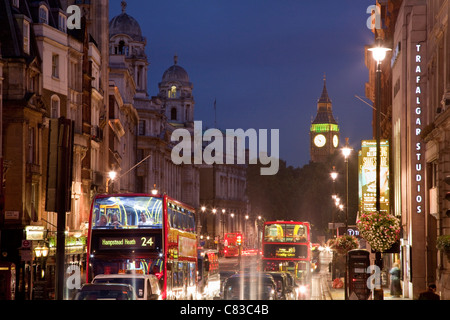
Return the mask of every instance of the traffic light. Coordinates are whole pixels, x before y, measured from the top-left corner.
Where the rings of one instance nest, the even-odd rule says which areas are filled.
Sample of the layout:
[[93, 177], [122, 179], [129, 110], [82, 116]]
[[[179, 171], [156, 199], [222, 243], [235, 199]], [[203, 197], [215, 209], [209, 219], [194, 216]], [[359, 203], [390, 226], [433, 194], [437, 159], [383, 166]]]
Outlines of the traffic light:
[[237, 237], [237, 245], [240, 246], [241, 246], [242, 242], [242, 237], [243, 236], [239, 235]]
[[450, 217], [450, 174], [446, 176], [444, 180], [446, 185], [447, 185], [445, 196], [445, 199], [447, 202], [448, 203], [446, 213], [447, 217]]

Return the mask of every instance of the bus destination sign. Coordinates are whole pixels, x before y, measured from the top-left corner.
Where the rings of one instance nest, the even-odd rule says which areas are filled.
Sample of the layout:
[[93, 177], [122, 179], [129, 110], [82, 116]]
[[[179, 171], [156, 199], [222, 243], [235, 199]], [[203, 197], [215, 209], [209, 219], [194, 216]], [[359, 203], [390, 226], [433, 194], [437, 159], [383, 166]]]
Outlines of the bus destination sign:
[[155, 237], [149, 236], [126, 236], [122, 237], [99, 237], [99, 249], [103, 250], [132, 249], [155, 249], [156, 246], [155, 241]]

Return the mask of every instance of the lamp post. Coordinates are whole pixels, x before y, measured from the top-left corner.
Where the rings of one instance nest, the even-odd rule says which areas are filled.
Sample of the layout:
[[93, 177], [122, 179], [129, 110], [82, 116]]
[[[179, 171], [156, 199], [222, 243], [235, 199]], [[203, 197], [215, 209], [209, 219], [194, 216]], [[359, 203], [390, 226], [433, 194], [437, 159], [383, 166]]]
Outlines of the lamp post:
[[344, 156], [346, 165], [346, 205], [345, 203], [346, 209], [346, 229], [348, 226], [348, 193], [349, 195], [348, 188], [348, 157], [349, 157], [352, 150], [349, 145], [348, 142], [348, 138], [346, 138], [346, 145], [342, 148], [342, 152]]
[[379, 212], [380, 210], [380, 161], [381, 155], [380, 150], [381, 122], [381, 64], [385, 57], [387, 52], [392, 50], [391, 49], [382, 47], [379, 39], [376, 46], [367, 50], [372, 51], [373, 57], [377, 64], [376, 69], [376, 95], [375, 99], [376, 109], [376, 169], [376, 211]]
[[[224, 209], [222, 209], [222, 217], [221, 215], [222, 219], [222, 238], [224, 241], [225, 227], [225, 214], [226, 210]], [[227, 226], [228, 228], [228, 225]]]
[[205, 215], [206, 207], [207, 206], [201, 206], [201, 210], [202, 214], [200, 218], [199, 216], [199, 229], [200, 227], [199, 233], [205, 233], [205, 230], [207, 233], [207, 216]]
[[[348, 142], [348, 138], [346, 138], [346, 143], [344, 147], [342, 148], [342, 152], [345, 158], [346, 168], [346, 191], [345, 216], [345, 220], [346, 234], [348, 230], [348, 198], [349, 194], [348, 189], [348, 157], [349, 157], [352, 150], [349, 145]], [[346, 253], [345, 266], [345, 279], [344, 284], [345, 288], [345, 300], [348, 300], [348, 270], [348, 256]]]
[[[249, 219], [249, 215], [247, 214], [245, 215], [244, 228], [244, 235], [246, 239], [249, 239], [247, 232], [247, 220]], [[249, 247], [248, 245], [247, 247]]]
[[257, 233], [256, 231], [257, 239], [257, 262], [259, 265], [261, 256], [260, 254], [261, 250], [261, 245], [260, 236], [261, 228], [262, 216], [260, 215], [259, 214], [256, 221]]
[[[332, 198], [336, 201], [337, 195], [336, 196], [335, 185], [335, 181], [337, 178], [338, 174], [336, 171], [334, 166], [333, 165], [333, 169], [330, 175], [333, 181], [333, 194]], [[333, 239], [335, 235], [335, 212], [333, 209], [332, 215], [333, 233]]]
[[[381, 125], [381, 64], [385, 57], [387, 52], [392, 50], [388, 48], [384, 48], [381, 44], [381, 40], [379, 38], [375, 47], [367, 49], [373, 53], [373, 57], [377, 64], [376, 67], [376, 84], [375, 82], [376, 90], [375, 104], [376, 106], [376, 211], [380, 213], [380, 171], [381, 151], [380, 147]], [[382, 271], [382, 263], [381, 252], [376, 251], [375, 263]], [[383, 300], [383, 289], [380, 287], [378, 294], [374, 294], [374, 300]]]

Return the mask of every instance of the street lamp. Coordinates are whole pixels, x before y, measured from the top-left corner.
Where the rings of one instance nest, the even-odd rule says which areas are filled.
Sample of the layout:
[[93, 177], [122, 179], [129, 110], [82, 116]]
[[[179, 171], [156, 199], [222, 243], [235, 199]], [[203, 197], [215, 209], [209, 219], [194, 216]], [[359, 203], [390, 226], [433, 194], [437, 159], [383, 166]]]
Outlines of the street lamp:
[[[345, 223], [346, 231], [345, 230], [346, 234], [348, 230], [348, 198], [349, 194], [348, 189], [348, 158], [350, 155], [352, 150], [349, 145], [348, 142], [349, 138], [346, 138], [346, 143], [344, 147], [342, 148], [342, 152], [345, 158], [346, 168], [346, 190], [345, 217]], [[348, 270], [348, 256], [346, 253], [345, 268], [345, 279], [344, 283], [345, 287], [345, 300], [348, 300]]]
[[156, 184], [154, 184], [154, 186], [152, 190], [151, 191], [152, 196], [153, 195], [157, 195], [159, 191], [158, 190], [156, 187]]
[[45, 278], [46, 260], [47, 257], [49, 252], [49, 248], [44, 244], [41, 248], [40, 246], [34, 248], [35, 255], [38, 259], [40, 263], [40, 273], [39, 280], [43, 279]]
[[114, 171], [109, 171], [108, 173], [108, 177], [106, 181], [106, 193], [109, 193], [109, 188], [110, 182], [113, 182], [116, 177], [117, 173]]
[[[381, 151], [380, 147], [381, 125], [381, 64], [385, 57], [387, 52], [392, 50], [388, 48], [384, 48], [381, 44], [381, 39], [377, 39], [377, 43], [375, 47], [367, 49], [373, 53], [373, 57], [377, 64], [376, 73], [376, 84], [375, 82], [376, 90], [375, 104], [376, 106], [376, 152], [376, 211], [380, 213], [380, 173]], [[382, 271], [382, 265], [381, 252], [377, 251], [375, 255], [375, 263]], [[379, 292], [381, 294], [374, 295], [374, 299], [383, 299], [383, 290], [380, 286]]]

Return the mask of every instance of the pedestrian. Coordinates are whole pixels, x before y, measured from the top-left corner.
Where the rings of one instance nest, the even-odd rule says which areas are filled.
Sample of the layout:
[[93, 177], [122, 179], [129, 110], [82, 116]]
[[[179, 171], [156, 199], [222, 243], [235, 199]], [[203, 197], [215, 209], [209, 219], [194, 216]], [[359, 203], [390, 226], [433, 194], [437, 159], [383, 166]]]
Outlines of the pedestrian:
[[437, 294], [436, 293], [436, 285], [434, 284], [429, 284], [428, 286], [428, 290], [420, 293], [418, 299], [419, 300], [440, 300], [440, 296]]
[[106, 215], [102, 214], [99, 219], [96, 223], [96, 226], [106, 226], [107, 224], [107, 219]]
[[122, 227], [121, 223], [120, 223], [118, 215], [115, 212], [111, 217], [111, 222], [107, 225], [114, 227], [115, 229], [120, 228]]
[[401, 276], [401, 272], [399, 268], [399, 264], [398, 263], [394, 263], [393, 267], [389, 272], [391, 276], [391, 279], [390, 292], [393, 297], [400, 297], [402, 293], [402, 290], [400, 280]]

